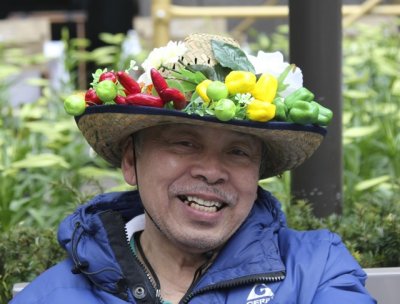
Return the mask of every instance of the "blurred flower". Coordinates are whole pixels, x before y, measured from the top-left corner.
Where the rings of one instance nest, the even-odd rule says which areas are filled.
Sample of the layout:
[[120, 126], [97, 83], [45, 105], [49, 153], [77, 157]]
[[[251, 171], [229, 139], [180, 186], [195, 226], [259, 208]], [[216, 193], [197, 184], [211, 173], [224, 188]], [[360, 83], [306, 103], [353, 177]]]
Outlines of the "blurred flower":
[[178, 62], [179, 58], [183, 56], [187, 49], [184, 43], [180, 41], [176, 42], [171, 41], [164, 47], [156, 48], [150, 52], [147, 58], [142, 64], [142, 66], [145, 72], [139, 77], [138, 81], [145, 83], [145, 85], [151, 84], [150, 72], [151, 68], [159, 69], [161, 66], [171, 64]]
[[[255, 68], [256, 74], [269, 73], [279, 79], [282, 74], [287, 71], [287, 70], [290, 65], [288, 62], [284, 62], [284, 58], [282, 53], [278, 52], [267, 53], [262, 51], [258, 51], [257, 56], [247, 55], [249, 60]], [[287, 76], [283, 78], [281, 86], [282, 90], [278, 93], [281, 97], [285, 97], [299, 88], [303, 86], [303, 77], [301, 69], [294, 66], [288, 71]]]

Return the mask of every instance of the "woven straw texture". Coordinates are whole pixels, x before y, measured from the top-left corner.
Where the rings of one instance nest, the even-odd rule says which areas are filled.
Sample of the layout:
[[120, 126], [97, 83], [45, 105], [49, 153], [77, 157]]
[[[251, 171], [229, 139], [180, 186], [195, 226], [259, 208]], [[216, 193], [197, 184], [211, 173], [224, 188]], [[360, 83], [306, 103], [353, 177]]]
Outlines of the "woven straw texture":
[[121, 162], [122, 152], [122, 148], [131, 135], [139, 130], [153, 126], [174, 123], [183, 123], [192, 125], [205, 126], [231, 130], [256, 136], [263, 140], [267, 148], [267, 165], [265, 170], [261, 175], [262, 178], [278, 175], [287, 170], [293, 169], [302, 163], [314, 152], [321, 142], [324, 136], [317, 132], [275, 129], [268, 129], [268, 125], [264, 128], [235, 125], [216, 121], [208, 121], [200, 119], [194, 119], [189, 116], [182, 117], [163, 115], [150, 115], [151, 108], [149, 114], [115, 113], [93, 113], [89, 115], [83, 115], [78, 122], [78, 126], [91, 147], [102, 157], [113, 165], [119, 167]]
[[234, 45], [239, 47], [238, 42], [232, 38], [209, 34], [199, 33], [197, 34], [193, 34], [187, 37], [184, 41], [187, 51], [181, 59], [182, 64], [168, 64], [164, 65], [169, 69], [162, 70], [163, 77], [167, 77], [171, 74], [171, 70], [181, 68], [185, 65], [200, 65], [213, 66], [217, 64], [211, 46], [211, 40], [216, 40]]

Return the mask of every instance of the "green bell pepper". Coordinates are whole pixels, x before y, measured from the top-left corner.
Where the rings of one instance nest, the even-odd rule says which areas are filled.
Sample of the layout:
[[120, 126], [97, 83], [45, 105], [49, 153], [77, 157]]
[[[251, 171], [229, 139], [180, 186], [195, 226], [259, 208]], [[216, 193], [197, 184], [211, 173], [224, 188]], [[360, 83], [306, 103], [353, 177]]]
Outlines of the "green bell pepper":
[[293, 103], [291, 108], [289, 110], [289, 120], [295, 123], [302, 124], [318, 123], [316, 122], [318, 121], [319, 107], [314, 103], [313, 103], [306, 101], [300, 100], [298, 100]]
[[333, 117], [333, 112], [329, 109], [323, 106], [317, 102], [313, 101], [310, 103], [318, 106], [319, 110], [318, 118], [317, 120], [317, 124], [323, 126], [327, 126], [331, 121]]
[[290, 109], [295, 101], [301, 100], [304, 101], [310, 102], [314, 100], [314, 94], [306, 88], [305, 87], [301, 87], [287, 96], [285, 99], [285, 103], [288, 109]]
[[287, 114], [288, 110], [287, 107], [283, 101], [283, 98], [279, 97], [277, 99], [276, 97], [272, 103], [275, 104], [276, 108], [276, 110], [275, 119], [281, 121], [286, 121], [287, 119]]

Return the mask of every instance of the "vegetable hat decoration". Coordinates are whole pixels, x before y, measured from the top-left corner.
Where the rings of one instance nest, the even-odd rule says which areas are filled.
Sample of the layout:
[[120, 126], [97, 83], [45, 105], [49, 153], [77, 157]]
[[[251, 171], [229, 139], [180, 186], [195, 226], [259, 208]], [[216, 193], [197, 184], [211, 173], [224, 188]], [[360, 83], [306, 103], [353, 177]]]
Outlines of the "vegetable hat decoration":
[[[154, 49], [142, 64], [144, 72], [136, 81], [130, 76], [129, 71], [116, 71], [98, 70], [94, 75], [94, 80], [84, 96], [71, 95], [63, 103], [67, 113], [75, 116], [79, 128], [90, 145], [99, 155], [113, 165], [120, 166], [123, 145], [127, 138], [137, 131], [148, 127], [172, 123], [182, 123], [200, 126], [208, 126], [236, 131], [257, 136], [265, 143], [267, 160], [265, 169], [261, 174], [262, 178], [273, 176], [296, 167], [306, 160], [319, 146], [326, 132], [324, 126], [328, 125], [332, 117], [332, 112], [314, 101], [314, 94], [302, 86], [302, 74], [299, 68], [284, 62], [281, 52], [269, 53], [259, 52], [257, 56], [250, 56], [240, 49], [236, 41], [226, 37], [206, 34], [192, 34], [182, 42], [169, 42], [167, 46]], [[136, 69], [134, 61], [129, 69]]]

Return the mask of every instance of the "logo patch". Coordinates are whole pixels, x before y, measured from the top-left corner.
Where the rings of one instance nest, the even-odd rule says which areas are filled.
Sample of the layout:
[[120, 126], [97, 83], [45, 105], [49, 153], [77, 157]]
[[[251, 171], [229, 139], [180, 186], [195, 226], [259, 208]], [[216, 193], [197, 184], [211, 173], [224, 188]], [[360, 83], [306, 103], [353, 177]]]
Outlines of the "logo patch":
[[265, 284], [256, 284], [252, 289], [247, 298], [246, 304], [263, 304], [267, 303], [274, 298], [274, 294], [270, 288]]

